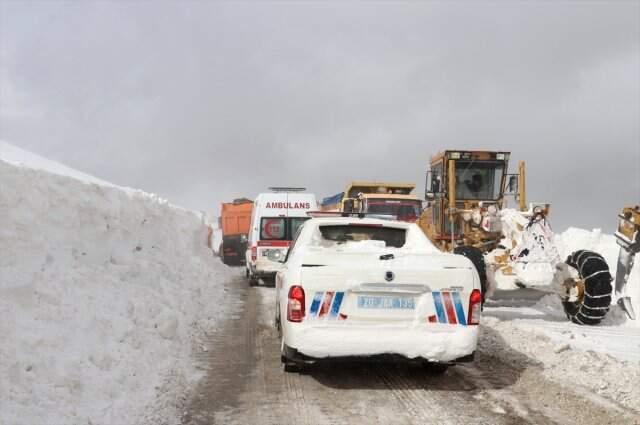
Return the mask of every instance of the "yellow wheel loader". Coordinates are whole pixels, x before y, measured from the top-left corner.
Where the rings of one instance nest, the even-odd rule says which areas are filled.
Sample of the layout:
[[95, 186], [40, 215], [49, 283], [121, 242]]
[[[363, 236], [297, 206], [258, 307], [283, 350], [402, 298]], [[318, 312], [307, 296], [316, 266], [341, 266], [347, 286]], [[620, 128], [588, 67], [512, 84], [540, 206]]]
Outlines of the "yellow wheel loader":
[[[574, 252], [563, 262], [554, 243], [554, 235], [547, 219], [550, 207], [549, 203], [526, 203], [525, 163], [520, 161], [517, 173], [509, 173], [510, 152], [447, 150], [432, 157], [426, 176], [425, 197], [428, 203], [417, 223], [432, 242], [444, 250], [467, 256], [475, 264], [481, 279], [484, 300], [498, 286], [536, 287], [560, 295], [568, 318], [577, 324], [598, 324], [608, 311], [612, 296], [611, 277], [608, 266], [601, 255], [585, 250]], [[516, 208], [508, 208], [509, 199]]]

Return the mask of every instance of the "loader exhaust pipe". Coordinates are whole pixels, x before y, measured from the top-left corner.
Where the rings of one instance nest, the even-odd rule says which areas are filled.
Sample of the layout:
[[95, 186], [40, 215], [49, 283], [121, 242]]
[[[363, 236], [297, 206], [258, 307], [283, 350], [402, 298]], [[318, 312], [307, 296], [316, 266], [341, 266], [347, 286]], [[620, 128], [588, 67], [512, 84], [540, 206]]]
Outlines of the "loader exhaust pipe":
[[527, 211], [526, 198], [526, 187], [525, 164], [524, 160], [519, 162], [518, 173], [519, 182], [518, 187], [518, 195], [519, 205], [520, 211]]
[[454, 232], [455, 228], [454, 224], [456, 204], [456, 169], [454, 160], [449, 160], [448, 169], [449, 200], [448, 210], [450, 226], [451, 246], [451, 253], [455, 248], [455, 239]]

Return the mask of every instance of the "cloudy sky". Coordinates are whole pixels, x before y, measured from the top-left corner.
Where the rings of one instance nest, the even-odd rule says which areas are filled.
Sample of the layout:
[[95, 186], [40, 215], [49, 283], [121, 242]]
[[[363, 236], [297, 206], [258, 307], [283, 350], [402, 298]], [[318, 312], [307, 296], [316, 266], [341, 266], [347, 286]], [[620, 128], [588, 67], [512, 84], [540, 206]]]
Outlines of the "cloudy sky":
[[527, 161], [529, 200], [551, 201], [555, 229], [569, 226], [615, 228], [616, 212], [624, 205], [640, 203], [640, 1], [601, 2], [325, 2], [93, 1], [77, 2], [0, 0], [0, 139], [115, 183], [158, 193], [174, 203], [201, 210], [216, 211], [220, 202], [242, 196], [253, 197], [270, 185], [303, 185], [321, 197], [337, 193], [352, 179], [396, 180], [422, 183], [430, 155], [446, 148], [506, 150]]

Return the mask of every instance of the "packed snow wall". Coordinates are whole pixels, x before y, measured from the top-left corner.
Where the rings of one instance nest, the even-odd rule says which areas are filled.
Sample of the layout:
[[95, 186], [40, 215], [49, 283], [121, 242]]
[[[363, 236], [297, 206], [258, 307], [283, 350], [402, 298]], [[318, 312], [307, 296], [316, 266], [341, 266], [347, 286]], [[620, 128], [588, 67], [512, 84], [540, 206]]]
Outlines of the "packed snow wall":
[[162, 396], [168, 380], [174, 389], [194, 378], [189, 361], [192, 337], [221, 315], [222, 280], [227, 272], [206, 246], [207, 231], [200, 214], [175, 207], [153, 195], [84, 181], [6, 162], [0, 161], [0, 322], [0, 423], [18, 424], [71, 423], [141, 423], [149, 420], [145, 415], [152, 403], [156, 412], [170, 411], [173, 395]]

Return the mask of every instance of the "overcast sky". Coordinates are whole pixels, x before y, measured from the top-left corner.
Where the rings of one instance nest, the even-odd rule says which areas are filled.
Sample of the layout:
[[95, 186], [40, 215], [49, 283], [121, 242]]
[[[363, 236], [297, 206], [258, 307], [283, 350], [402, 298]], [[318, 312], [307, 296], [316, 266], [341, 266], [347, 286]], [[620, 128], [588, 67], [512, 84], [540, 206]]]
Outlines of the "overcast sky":
[[446, 148], [506, 150], [527, 161], [529, 199], [552, 202], [552, 223], [558, 231], [570, 225], [614, 231], [617, 211], [624, 205], [640, 203], [640, 1], [600, 2], [308, 2], [94, 1], [76, 2], [0, 0], [0, 139], [115, 183], [157, 193], [174, 203], [199, 210], [217, 211], [220, 203], [240, 196], [253, 197], [271, 185], [305, 185], [320, 198], [340, 192], [352, 178], [418, 182], [420, 195], [430, 155]]

